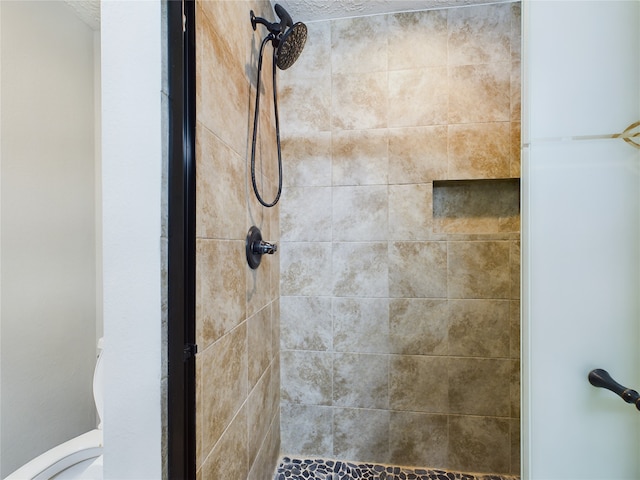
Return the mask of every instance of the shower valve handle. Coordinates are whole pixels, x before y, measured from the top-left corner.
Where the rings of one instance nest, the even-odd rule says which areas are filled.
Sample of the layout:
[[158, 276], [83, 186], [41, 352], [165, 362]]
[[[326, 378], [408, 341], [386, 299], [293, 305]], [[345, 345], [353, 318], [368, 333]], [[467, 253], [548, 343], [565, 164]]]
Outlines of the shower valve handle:
[[252, 248], [254, 253], [262, 255], [265, 254], [273, 254], [277, 252], [277, 244], [272, 243], [263, 241], [260, 241], [253, 244]]
[[274, 243], [263, 241], [261, 232], [259, 228], [253, 225], [249, 230], [246, 239], [246, 255], [248, 263], [251, 269], [256, 269], [260, 264], [262, 256], [266, 254], [273, 254], [277, 252], [277, 245]]
[[604, 388], [609, 390], [620, 396], [625, 402], [635, 404], [637, 409], [640, 410], [640, 394], [634, 390], [623, 386], [614, 380], [606, 370], [600, 369], [596, 369], [589, 372], [588, 379], [590, 384], [596, 387]]

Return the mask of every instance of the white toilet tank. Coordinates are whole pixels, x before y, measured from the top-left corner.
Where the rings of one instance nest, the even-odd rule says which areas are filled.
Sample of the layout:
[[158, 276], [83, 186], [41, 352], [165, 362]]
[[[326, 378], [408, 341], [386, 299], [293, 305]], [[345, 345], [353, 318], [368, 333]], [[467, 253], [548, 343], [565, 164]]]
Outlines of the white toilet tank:
[[103, 345], [104, 341], [103, 338], [99, 338], [97, 345], [98, 351], [98, 356], [94, 372], [93, 381], [93, 395], [98, 417], [98, 423], [97, 428], [102, 430], [103, 408], [104, 403], [103, 390], [103, 363], [104, 349]]

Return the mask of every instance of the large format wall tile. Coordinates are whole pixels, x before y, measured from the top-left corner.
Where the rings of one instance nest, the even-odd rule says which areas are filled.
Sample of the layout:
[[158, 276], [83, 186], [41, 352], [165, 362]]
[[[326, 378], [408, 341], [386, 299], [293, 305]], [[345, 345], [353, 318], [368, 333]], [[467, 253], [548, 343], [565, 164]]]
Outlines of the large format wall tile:
[[506, 178], [510, 176], [511, 147], [511, 130], [509, 122], [493, 122], [489, 123], [454, 125], [448, 127], [449, 156], [448, 167], [448, 177], [453, 179]]
[[510, 298], [510, 243], [502, 241], [479, 241], [475, 242], [448, 242], [448, 272], [449, 294], [450, 298], [489, 298], [506, 299]]
[[338, 352], [379, 353], [387, 353], [389, 349], [389, 300], [385, 298], [333, 298], [331, 311], [333, 319], [333, 351]]
[[[330, 131], [331, 96], [331, 78], [328, 74], [314, 79], [311, 83], [308, 77], [300, 78], [292, 75], [280, 77], [278, 89], [279, 117], [281, 131], [291, 135], [295, 133]], [[269, 97], [265, 95], [265, 100], [269, 102]], [[287, 108], [280, 108], [285, 104]]]
[[[246, 7], [251, 8], [247, 2], [237, 1], [223, 2], [219, 2], [208, 0], [198, 2], [197, 19], [196, 26], [206, 21], [214, 31], [222, 32], [227, 29], [240, 32], [244, 31], [248, 33], [247, 27], [250, 27], [250, 23], [249, 12]], [[221, 38], [227, 55], [224, 59], [237, 68], [245, 69], [250, 42], [241, 42], [235, 41], [235, 38], [229, 35]], [[256, 5], [255, 12], [257, 16], [263, 16], [267, 11], [261, 6]], [[203, 49], [203, 54], [208, 51]], [[259, 35], [255, 33], [255, 39]], [[209, 63], [213, 60], [209, 58]], [[219, 5], [215, 3], [223, 3]]]
[[200, 381], [199, 386], [202, 390], [202, 416], [201, 420], [203, 452], [209, 452], [228, 426], [242, 405], [248, 393], [247, 362], [246, 327], [242, 325], [223, 337], [213, 345], [202, 352], [201, 357]]
[[[331, 22], [331, 66], [333, 74], [352, 73], [386, 72], [387, 68], [387, 47], [386, 36], [388, 15], [378, 15], [335, 20]], [[363, 39], [369, 39], [365, 43]]]
[[472, 9], [468, 8], [453, 8], [448, 10], [449, 54], [449, 64], [454, 65], [481, 64], [511, 61], [511, 3], [500, 3], [496, 4], [479, 6]]
[[278, 460], [280, 453], [280, 416], [278, 412], [272, 419], [270, 427], [264, 442], [261, 447], [248, 475], [247, 480], [259, 480], [268, 479], [273, 473], [274, 465], [277, 465]]
[[356, 458], [361, 458], [365, 461], [376, 458], [388, 464], [389, 458], [389, 424], [390, 412], [386, 410], [360, 409], [341, 408], [335, 407], [333, 428], [334, 434], [334, 440], [333, 457], [347, 459]]
[[[277, 293], [274, 283], [278, 284], [277, 280], [272, 282], [273, 277], [277, 277], [279, 268], [278, 260], [272, 255], [267, 255], [262, 257], [262, 261], [259, 268], [254, 270], [248, 267], [246, 256], [246, 240], [237, 243], [244, 244], [244, 252], [240, 256], [240, 261], [244, 266], [246, 278], [246, 290], [245, 294], [246, 302], [246, 315], [248, 317], [256, 313], [269, 304]], [[277, 238], [273, 238], [267, 233], [263, 233], [265, 239], [277, 242]]]
[[428, 126], [422, 127], [389, 129], [389, 184], [419, 184], [430, 182], [435, 179], [442, 179], [447, 178], [448, 134], [446, 126]]
[[250, 91], [243, 65], [236, 58], [239, 54], [231, 37], [224, 35], [225, 29], [216, 29], [209, 21], [210, 16], [199, 15], [196, 23], [197, 27], [196, 51], [197, 61], [196, 92], [198, 108], [198, 121], [211, 131], [215, 133], [237, 153], [245, 150], [248, 132], [248, 122], [247, 113], [249, 109]]
[[231, 425], [224, 433], [204, 461], [201, 467], [197, 472], [197, 480], [204, 480], [216, 478], [231, 478], [242, 479], [247, 477], [249, 469], [247, 445], [248, 441], [248, 434], [246, 426], [246, 410], [243, 408], [234, 419]]
[[371, 242], [367, 243], [352, 242], [348, 243], [334, 243], [332, 254], [333, 286], [333, 295], [337, 297], [387, 297], [389, 293], [389, 279], [388, 275], [387, 244], [383, 242]]
[[[197, 340], [199, 345], [204, 348], [241, 323], [245, 318], [246, 313], [245, 298], [245, 287], [246, 283], [244, 254], [245, 246], [243, 241], [227, 241], [205, 240], [201, 239], [196, 242], [196, 252], [197, 272], [196, 276], [198, 305], [196, 311], [197, 332], [198, 336]], [[218, 272], [213, 276], [210, 272]]]
[[287, 71], [282, 73], [279, 77], [296, 76], [303, 76], [309, 78], [316, 78], [322, 76], [331, 74], [331, 26], [329, 22], [317, 22], [308, 26], [307, 33], [307, 39], [302, 53], [291, 67]]
[[511, 47], [511, 60], [515, 62], [520, 62], [521, 58], [522, 37], [521, 34], [522, 25], [521, 10], [521, 2], [512, 2], [511, 5], [511, 39], [510, 43]]
[[392, 410], [434, 413], [446, 413], [448, 409], [448, 401], [449, 383], [447, 369], [448, 360], [444, 357], [435, 357], [415, 355], [391, 355], [390, 363], [389, 403]]
[[389, 438], [390, 448], [390, 462], [399, 465], [437, 465], [444, 469], [448, 463], [448, 417], [444, 415], [438, 415], [413, 412], [394, 412], [390, 415], [390, 434]]
[[520, 300], [512, 300], [510, 303], [510, 317], [511, 335], [510, 346], [510, 358], [520, 358], [521, 353], [520, 336]]
[[424, 240], [435, 239], [433, 233], [433, 212], [432, 194], [433, 190], [431, 182], [422, 184], [389, 185], [388, 190], [389, 225], [389, 240]]
[[388, 107], [388, 126], [393, 127], [442, 125], [447, 123], [448, 114], [447, 85], [448, 80], [446, 67], [427, 67], [419, 69], [388, 71], [389, 82]]
[[387, 126], [387, 89], [388, 85], [387, 76], [373, 73], [336, 74], [332, 76], [331, 95], [331, 125], [333, 130], [351, 130], [367, 128], [382, 128]]
[[332, 192], [331, 187], [287, 187], [282, 193], [282, 204], [280, 210], [280, 223], [283, 233], [280, 240], [287, 242], [323, 242], [332, 240], [332, 218], [331, 214]]
[[330, 295], [332, 291], [331, 262], [331, 244], [327, 242], [287, 242], [282, 244], [278, 253], [281, 264], [281, 295]]
[[510, 81], [511, 63], [503, 63], [499, 64], [489, 64], [450, 66], [448, 72], [449, 124], [468, 123], [501, 122], [509, 121], [511, 116], [510, 97]]
[[[391, 297], [434, 297], [447, 298], [447, 242], [392, 242], [389, 247], [389, 292]], [[427, 277], [424, 272], [430, 272]]]
[[511, 242], [510, 261], [511, 269], [511, 299], [520, 299], [520, 258], [521, 254], [520, 249], [520, 240], [515, 241]]
[[[274, 103], [272, 97], [266, 94], [265, 86], [261, 84], [261, 92], [258, 121], [256, 133], [255, 164], [256, 179], [260, 182], [276, 183], [278, 169], [277, 158], [276, 131], [274, 123]], [[256, 89], [256, 85], [252, 85], [248, 128], [250, 133], [249, 138], [252, 143], [253, 140], [253, 133], [255, 106], [257, 100]], [[272, 65], [269, 61], [266, 68], [263, 68], [263, 78], [271, 79]], [[268, 191], [268, 197], [273, 197], [276, 195]], [[247, 145], [248, 152], [250, 152], [249, 145]]]
[[[279, 415], [281, 399], [280, 394], [281, 377], [280, 368], [281, 364], [279, 350], [277, 350], [278, 353], [273, 356], [271, 365], [270, 366], [270, 387], [269, 396], [271, 403], [268, 408], [267, 412], [273, 412], [274, 414], [272, 420], [272, 424]], [[279, 427], [279, 417], [278, 420], [278, 429]]]
[[333, 241], [340, 242], [386, 241], [388, 236], [388, 192], [386, 186], [372, 185], [374, 186], [357, 186], [353, 187], [347, 186], [333, 187], [332, 192], [332, 207]]
[[444, 299], [404, 298], [390, 299], [389, 310], [389, 339], [391, 352], [404, 355], [446, 355], [449, 350], [448, 343], [449, 317], [449, 302]]
[[[196, 168], [199, 173], [196, 178], [196, 215], [199, 220], [196, 226], [196, 235], [200, 238], [237, 239], [242, 238], [246, 227], [245, 194], [244, 179], [245, 169], [244, 160], [216, 136], [198, 123], [196, 137]], [[219, 195], [219, 191], [225, 191], [225, 195]]]
[[297, 403], [315, 405], [331, 405], [332, 401], [332, 354], [325, 352], [281, 351], [281, 367], [287, 374], [281, 378], [282, 386], [281, 394], [284, 402]]
[[282, 447], [283, 453], [488, 473], [518, 472], [519, 360], [519, 191], [517, 179], [520, 167], [520, 5], [508, 3], [309, 23], [309, 44], [296, 65], [279, 75], [283, 121], [283, 156], [287, 173], [281, 224], [282, 351]]
[[510, 412], [510, 382], [511, 364], [509, 359], [489, 358], [465, 358], [453, 357], [448, 360], [449, 392], [448, 404], [450, 412], [468, 415], [486, 415], [508, 417]]
[[280, 342], [282, 350], [302, 350], [325, 351], [332, 349], [333, 339], [333, 326], [332, 322], [331, 297], [313, 297], [283, 296], [280, 300], [280, 317], [281, 325]]
[[282, 452], [296, 451], [301, 455], [310, 456], [333, 455], [333, 408], [326, 406], [307, 405], [299, 404], [284, 403], [281, 407], [281, 417], [287, 420], [282, 422]]
[[331, 186], [331, 178], [332, 166], [331, 153], [332, 141], [330, 132], [322, 132], [303, 134], [289, 134], [282, 130], [282, 139], [283, 182], [285, 187], [322, 186]]
[[247, 319], [247, 341], [248, 363], [248, 371], [249, 389], [253, 388], [270, 364], [272, 357], [272, 346], [271, 335], [272, 331], [271, 322], [271, 307], [267, 306], [251, 317]]
[[443, 9], [417, 12], [409, 12], [390, 15], [388, 22], [388, 70], [397, 70], [418, 68], [432, 66], [442, 66], [447, 65], [448, 55], [447, 11]]
[[380, 355], [353, 353], [335, 353], [333, 364], [333, 406], [387, 409], [389, 405], [389, 362], [388, 355]]
[[449, 459], [449, 464], [455, 468], [466, 471], [477, 470], [485, 472], [508, 472], [510, 456], [510, 419], [504, 418], [473, 416], [451, 416], [449, 420], [449, 443], [448, 447]]
[[509, 300], [450, 300], [449, 305], [450, 312], [448, 337], [449, 343], [449, 354], [459, 356], [484, 357], [508, 357], [510, 346], [510, 329]]
[[510, 173], [510, 177], [519, 178], [520, 176], [521, 165], [520, 152], [522, 143], [521, 140], [521, 122], [511, 122], [511, 154]]
[[388, 123], [389, 127], [416, 127], [428, 125], [446, 125], [449, 109], [448, 97], [443, 93], [447, 91], [447, 67], [426, 67], [422, 69], [401, 70], [389, 72], [389, 98]]
[[519, 123], [521, 120], [521, 61], [514, 61], [511, 65], [510, 90], [511, 100], [511, 121]]
[[[275, 258], [265, 259], [259, 270], [251, 270], [247, 265], [245, 255], [245, 235], [250, 225], [259, 225], [265, 238], [271, 241], [279, 241], [279, 208], [267, 210], [260, 205], [252, 192], [249, 169], [250, 133], [253, 122], [257, 67], [256, 48], [265, 32], [261, 27], [252, 32], [249, 13], [252, 9], [258, 17], [273, 18], [271, 3], [264, 0], [228, 1], [197, 0], [196, 5], [196, 203], [196, 331], [198, 350], [196, 357], [196, 469], [198, 479], [223, 478], [262, 480], [273, 470], [280, 446], [279, 411], [280, 378], [279, 345], [279, 261]], [[256, 177], [263, 195], [269, 200], [277, 189], [277, 157], [271, 82], [270, 45], [263, 70], [262, 97], [256, 155]], [[330, 151], [330, 137], [327, 143], [327, 158]], [[328, 77], [326, 93], [331, 84]]]
[[520, 456], [521, 452], [520, 418], [514, 418], [510, 420], [510, 433], [511, 449], [510, 464], [511, 466], [510, 473], [518, 476], [521, 472], [521, 460]]
[[514, 418], [519, 418], [520, 416], [520, 359], [511, 360], [510, 365], [511, 365], [510, 392], [510, 416]]
[[386, 128], [369, 130], [337, 131], [332, 134], [332, 149], [331, 153], [332, 163], [332, 185], [386, 185], [388, 181], [388, 136]]
[[253, 464], [258, 454], [261, 444], [267, 435], [270, 424], [275, 412], [272, 411], [271, 390], [271, 370], [267, 369], [250, 392], [247, 398], [247, 414], [248, 430], [251, 434], [248, 439], [248, 444], [249, 464]]

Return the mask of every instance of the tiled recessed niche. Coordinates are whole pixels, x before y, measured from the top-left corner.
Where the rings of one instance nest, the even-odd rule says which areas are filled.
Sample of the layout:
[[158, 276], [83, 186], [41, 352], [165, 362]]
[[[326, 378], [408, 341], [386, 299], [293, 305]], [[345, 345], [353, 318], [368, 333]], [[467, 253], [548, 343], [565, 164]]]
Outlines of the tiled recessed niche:
[[506, 179], [450, 180], [433, 181], [433, 209], [434, 231], [438, 233], [459, 234], [479, 234], [518, 233], [520, 226], [520, 178], [508, 178]]

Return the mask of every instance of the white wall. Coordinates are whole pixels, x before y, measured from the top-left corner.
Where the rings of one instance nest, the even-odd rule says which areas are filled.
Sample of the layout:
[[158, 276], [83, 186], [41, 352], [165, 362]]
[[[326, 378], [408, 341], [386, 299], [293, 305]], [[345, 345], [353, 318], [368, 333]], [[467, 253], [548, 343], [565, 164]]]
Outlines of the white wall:
[[93, 32], [94, 62], [94, 156], [95, 165], [94, 178], [95, 196], [95, 227], [96, 251], [96, 346], [99, 339], [103, 337], [103, 300], [102, 296], [103, 286], [102, 279], [103, 273], [102, 266], [103, 262], [102, 255], [102, 163], [102, 135], [101, 131], [102, 127], [101, 114], [102, 114], [101, 99], [101, 32], [98, 30]]
[[102, 140], [104, 300], [104, 324], [107, 355], [105, 359], [105, 410], [104, 429], [105, 451], [105, 479], [161, 479], [161, 172], [162, 168], [161, 91], [161, 5], [159, 1], [107, 1], [102, 3], [102, 82], [103, 136]]
[[0, 2], [1, 16], [1, 165], [1, 395], [2, 477], [46, 449], [94, 427], [95, 417], [91, 386], [95, 358], [96, 314], [96, 268], [93, 74], [94, 70], [93, 33], [63, 2]]

